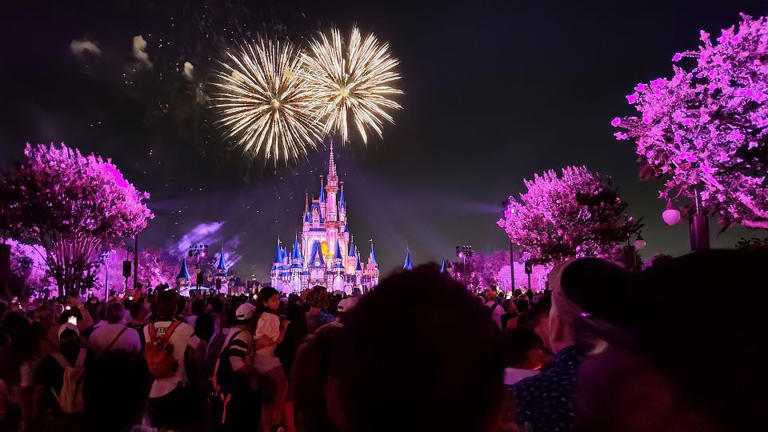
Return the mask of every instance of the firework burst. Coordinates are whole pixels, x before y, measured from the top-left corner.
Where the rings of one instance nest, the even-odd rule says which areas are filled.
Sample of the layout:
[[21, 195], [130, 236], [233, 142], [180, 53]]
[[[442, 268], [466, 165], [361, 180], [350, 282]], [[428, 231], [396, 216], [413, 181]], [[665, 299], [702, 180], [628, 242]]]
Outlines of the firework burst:
[[388, 44], [379, 42], [375, 35], [369, 34], [363, 38], [358, 28], [353, 27], [349, 40], [343, 40], [338, 29], [332, 29], [329, 34], [319, 33], [316, 39], [310, 41], [308, 50], [302, 56], [308, 81], [316, 98], [324, 133], [334, 132], [340, 134], [343, 143], [348, 141], [350, 124], [354, 125], [360, 134], [363, 142], [367, 143], [367, 130], [372, 128], [381, 138], [384, 121], [394, 123], [393, 118], [386, 110], [402, 108], [398, 103], [390, 99], [392, 95], [401, 94], [399, 89], [392, 87], [392, 83], [401, 78], [395, 69], [399, 62], [390, 54]]
[[307, 148], [314, 148], [320, 137], [321, 128], [318, 121], [317, 98], [307, 81], [307, 74], [302, 73], [302, 57], [292, 44], [261, 40], [258, 44], [246, 44], [236, 54], [228, 53], [227, 60], [216, 74], [218, 81], [212, 84], [217, 88], [213, 98], [215, 107], [220, 115], [218, 124], [226, 130], [226, 136], [235, 138], [245, 152], [255, 155], [263, 155], [265, 159], [292, 160], [307, 153]]

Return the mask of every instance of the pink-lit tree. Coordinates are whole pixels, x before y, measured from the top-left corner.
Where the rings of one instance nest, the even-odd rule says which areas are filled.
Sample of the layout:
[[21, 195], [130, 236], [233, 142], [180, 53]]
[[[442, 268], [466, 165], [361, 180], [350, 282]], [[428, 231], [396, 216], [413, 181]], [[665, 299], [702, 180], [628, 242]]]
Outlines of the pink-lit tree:
[[[673, 54], [673, 77], [658, 78], [647, 84], [638, 84], [626, 100], [638, 111], [637, 115], [613, 119], [611, 124], [621, 130], [615, 134], [617, 139], [634, 141], [641, 166], [641, 177], [666, 179], [659, 197], [673, 201], [680, 197], [697, 198], [701, 209], [720, 216], [720, 223], [725, 227], [735, 224], [756, 228], [768, 228], [768, 188], [765, 181], [768, 166], [768, 24], [765, 17], [756, 19], [743, 15], [738, 27], [725, 28], [715, 42], [702, 30], [699, 49]], [[693, 63], [687, 68], [678, 65], [680, 61]]]
[[25, 158], [6, 174], [0, 183], [0, 227], [11, 237], [25, 243], [39, 244], [44, 250], [42, 254], [50, 272], [58, 284], [60, 294], [74, 294], [79, 289], [82, 278], [105, 243], [118, 238], [134, 236], [146, 227], [147, 220], [154, 216], [144, 202], [150, 195], [139, 191], [125, 179], [109, 158], [105, 160], [93, 154], [84, 156], [77, 150], [63, 145], [27, 145], [24, 152]]
[[533, 180], [524, 180], [526, 190], [517, 197], [510, 196], [503, 218], [497, 224], [506, 231], [512, 243], [519, 245], [530, 257], [530, 261], [537, 264], [553, 262], [572, 257], [595, 256], [616, 259], [621, 256], [621, 245], [638, 232], [641, 225], [625, 213], [627, 205], [612, 187], [610, 181], [584, 167], [570, 166], [562, 169], [560, 176], [553, 169], [536, 175]]
[[[153, 288], [161, 284], [173, 284], [179, 269], [179, 261], [161, 250], [153, 248], [144, 248], [139, 251], [139, 266], [137, 280], [145, 288]], [[124, 290], [125, 279], [122, 273], [124, 260], [133, 261], [133, 251], [125, 248], [119, 248], [114, 251], [114, 259], [108, 260], [94, 269], [94, 278], [93, 288], [100, 293], [104, 294], [104, 284], [108, 280], [110, 289], [119, 293]], [[128, 286], [132, 288], [132, 278], [128, 277]], [[105, 272], [109, 273], [108, 279]]]

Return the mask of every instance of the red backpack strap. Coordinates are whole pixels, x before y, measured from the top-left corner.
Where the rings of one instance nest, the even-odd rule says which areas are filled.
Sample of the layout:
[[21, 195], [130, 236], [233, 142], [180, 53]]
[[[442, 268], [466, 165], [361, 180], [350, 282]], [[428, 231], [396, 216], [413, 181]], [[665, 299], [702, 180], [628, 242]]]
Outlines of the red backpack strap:
[[154, 323], [149, 323], [148, 326], [149, 339], [150, 341], [155, 338], [156, 334], [156, 329]]
[[180, 321], [176, 320], [171, 323], [171, 324], [168, 329], [167, 329], [163, 338], [162, 343], [163, 346], [168, 345], [170, 338], [172, 334], [181, 323]]

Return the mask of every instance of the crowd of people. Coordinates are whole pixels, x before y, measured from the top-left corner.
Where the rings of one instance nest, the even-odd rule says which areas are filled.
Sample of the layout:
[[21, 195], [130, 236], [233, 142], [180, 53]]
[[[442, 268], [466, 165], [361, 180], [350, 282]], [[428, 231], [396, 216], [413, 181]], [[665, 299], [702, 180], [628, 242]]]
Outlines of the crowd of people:
[[317, 286], [298, 295], [286, 296], [267, 286], [252, 296], [194, 295], [188, 299], [161, 287], [104, 303], [95, 298], [0, 302], [0, 431], [264, 431], [310, 432], [471, 431], [483, 432], [552, 431], [768, 431], [768, 422], [761, 411], [768, 401], [768, 345], [762, 336], [767, 323], [762, 312], [768, 296], [762, 271], [768, 260], [763, 252], [709, 251], [661, 261], [641, 272], [630, 273], [615, 264], [595, 258], [583, 258], [554, 266], [545, 292], [471, 292], [431, 264], [393, 273], [368, 293], [342, 297]]

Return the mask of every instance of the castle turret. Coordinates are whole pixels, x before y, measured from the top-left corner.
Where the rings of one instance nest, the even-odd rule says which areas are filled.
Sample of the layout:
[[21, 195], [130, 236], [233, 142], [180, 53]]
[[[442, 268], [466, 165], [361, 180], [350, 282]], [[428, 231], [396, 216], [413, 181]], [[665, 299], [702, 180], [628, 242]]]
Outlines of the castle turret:
[[182, 258], [181, 266], [178, 276], [177, 274], [177, 279], [185, 279], [188, 281], [190, 278], [190, 274], [189, 274], [187, 265], [186, 258]]
[[334, 157], [333, 148], [333, 142], [331, 141], [330, 145], [329, 168], [327, 185], [325, 187], [325, 192], [327, 192], [326, 213], [326, 219], [330, 221], [338, 221], [337, 196], [338, 188], [339, 184]]
[[412, 270], [413, 266], [413, 265], [410, 252], [408, 248], [407, 247], [404, 263], [403, 269], [406, 270]]
[[447, 266], [446, 261], [443, 257], [440, 268], [440, 273], [442, 274], [446, 273], [447, 269]]

